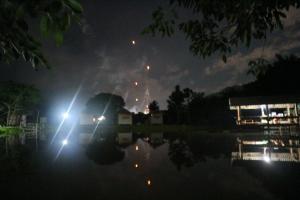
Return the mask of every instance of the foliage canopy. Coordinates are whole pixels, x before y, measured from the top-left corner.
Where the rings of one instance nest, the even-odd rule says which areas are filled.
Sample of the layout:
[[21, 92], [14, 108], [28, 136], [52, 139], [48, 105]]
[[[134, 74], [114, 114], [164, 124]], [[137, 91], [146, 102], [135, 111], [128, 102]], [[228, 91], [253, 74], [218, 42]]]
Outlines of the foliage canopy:
[[77, 0], [0, 0], [0, 22], [1, 26], [0, 31], [0, 61], [3, 62], [9, 63], [22, 57], [26, 62], [30, 62], [33, 68], [36, 69], [40, 66], [44, 66], [49, 67], [49, 65], [41, 50], [41, 42], [35, 34], [36, 30], [35, 24], [39, 24], [39, 32], [44, 36], [53, 36], [57, 45], [60, 45], [63, 41], [63, 34], [70, 26], [72, 21], [78, 21], [83, 9]]
[[[266, 39], [269, 33], [279, 29], [283, 29], [283, 19], [286, 18], [286, 12], [292, 7], [299, 8], [300, 4], [299, 0], [280, 0], [274, 1], [270, 0], [266, 1], [258, 0], [174, 0], [170, 0], [168, 6], [164, 8], [160, 7], [152, 13], [152, 22], [142, 33], [149, 33], [153, 35], [170, 36], [174, 34], [176, 30], [183, 32], [186, 37], [190, 42], [190, 49], [193, 54], [204, 58], [215, 53], [222, 55], [223, 61], [226, 63], [227, 55], [232, 52], [234, 47], [243, 46], [249, 47], [253, 39]], [[180, 17], [181, 12], [190, 13]]]

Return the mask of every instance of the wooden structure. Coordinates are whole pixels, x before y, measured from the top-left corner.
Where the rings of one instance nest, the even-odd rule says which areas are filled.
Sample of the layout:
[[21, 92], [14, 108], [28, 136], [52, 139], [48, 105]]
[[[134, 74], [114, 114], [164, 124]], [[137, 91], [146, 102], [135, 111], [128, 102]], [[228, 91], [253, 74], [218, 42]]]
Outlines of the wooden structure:
[[125, 109], [122, 109], [118, 114], [118, 124], [121, 125], [132, 125], [132, 113]]
[[267, 163], [272, 162], [300, 162], [300, 142], [299, 137], [290, 138], [284, 137], [279, 138], [274, 136], [267, 139], [266, 138], [262, 139], [243, 139], [237, 138], [238, 148], [237, 152], [232, 152], [232, 158], [231, 156], [232, 161], [241, 160], [266, 161]]
[[117, 138], [116, 139], [118, 144], [120, 145], [124, 145], [131, 144], [133, 141], [133, 133], [131, 132], [121, 132], [117, 134]]
[[151, 112], [150, 115], [150, 123], [153, 124], [163, 124], [163, 112], [158, 111], [156, 112]]
[[250, 125], [275, 126], [280, 125], [278, 126], [289, 125], [299, 125], [299, 115], [300, 101], [300, 97], [286, 97], [280, 96], [282, 97], [250, 97], [230, 98], [229, 101], [230, 110], [236, 111], [236, 121], [237, 125]]

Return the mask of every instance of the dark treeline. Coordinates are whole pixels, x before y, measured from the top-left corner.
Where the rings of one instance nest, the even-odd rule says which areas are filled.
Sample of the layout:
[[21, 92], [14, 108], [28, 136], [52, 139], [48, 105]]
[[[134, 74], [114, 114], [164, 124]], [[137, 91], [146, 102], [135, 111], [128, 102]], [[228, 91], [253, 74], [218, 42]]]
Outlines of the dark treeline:
[[248, 74], [254, 76], [254, 81], [246, 84], [228, 87], [214, 94], [206, 95], [201, 92], [196, 92], [189, 88], [182, 89], [177, 85], [167, 100], [168, 106], [167, 112], [165, 114], [166, 123], [173, 124], [188, 124], [219, 127], [227, 127], [234, 126], [234, 114], [229, 109], [229, 105], [228, 98], [233, 97], [262, 96], [277, 96], [300, 95], [300, 89], [297, 79], [300, 79], [300, 58], [293, 55], [286, 56], [276, 55], [274, 62], [269, 62], [261, 58], [253, 61], [249, 62], [249, 67]]

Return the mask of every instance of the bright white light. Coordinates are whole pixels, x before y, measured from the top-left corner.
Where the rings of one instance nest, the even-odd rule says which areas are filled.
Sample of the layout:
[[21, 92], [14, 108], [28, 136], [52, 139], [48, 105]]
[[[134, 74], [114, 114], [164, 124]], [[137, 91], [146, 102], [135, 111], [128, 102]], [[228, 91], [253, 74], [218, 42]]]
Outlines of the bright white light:
[[68, 112], [64, 112], [62, 115], [63, 118], [66, 119], [69, 117], [69, 113]]
[[98, 120], [98, 121], [102, 121], [105, 120], [105, 115], [104, 117], [103, 115], [99, 117]]
[[138, 82], [134, 82], [135, 86], [138, 86]]
[[137, 98], [134, 100], [137, 102], [140, 100]]
[[270, 158], [268, 156], [264, 156], [264, 161], [268, 163], [270, 163]]
[[152, 183], [150, 179], [147, 180], [147, 185], [150, 186], [151, 186]]
[[68, 144], [68, 140], [66, 139], [65, 138], [62, 142], [63, 146], [67, 145]]
[[147, 70], [150, 70], [150, 66], [148, 64], [146, 67]]
[[131, 42], [134, 46], [136, 44], [135, 40], [132, 40]]

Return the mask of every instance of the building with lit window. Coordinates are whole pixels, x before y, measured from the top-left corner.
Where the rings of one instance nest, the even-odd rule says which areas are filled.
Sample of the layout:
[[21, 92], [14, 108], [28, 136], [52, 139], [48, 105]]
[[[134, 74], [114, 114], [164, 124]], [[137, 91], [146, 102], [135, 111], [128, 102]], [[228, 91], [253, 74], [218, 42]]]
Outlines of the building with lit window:
[[292, 96], [289, 97], [285, 96], [279, 97], [248, 97], [230, 98], [229, 101], [230, 110], [236, 111], [236, 125], [259, 125], [266, 126], [264, 125], [272, 126], [295, 125], [299, 125], [300, 98], [300, 97]]
[[132, 113], [125, 109], [122, 109], [118, 114], [118, 124], [121, 125], [132, 125]]

